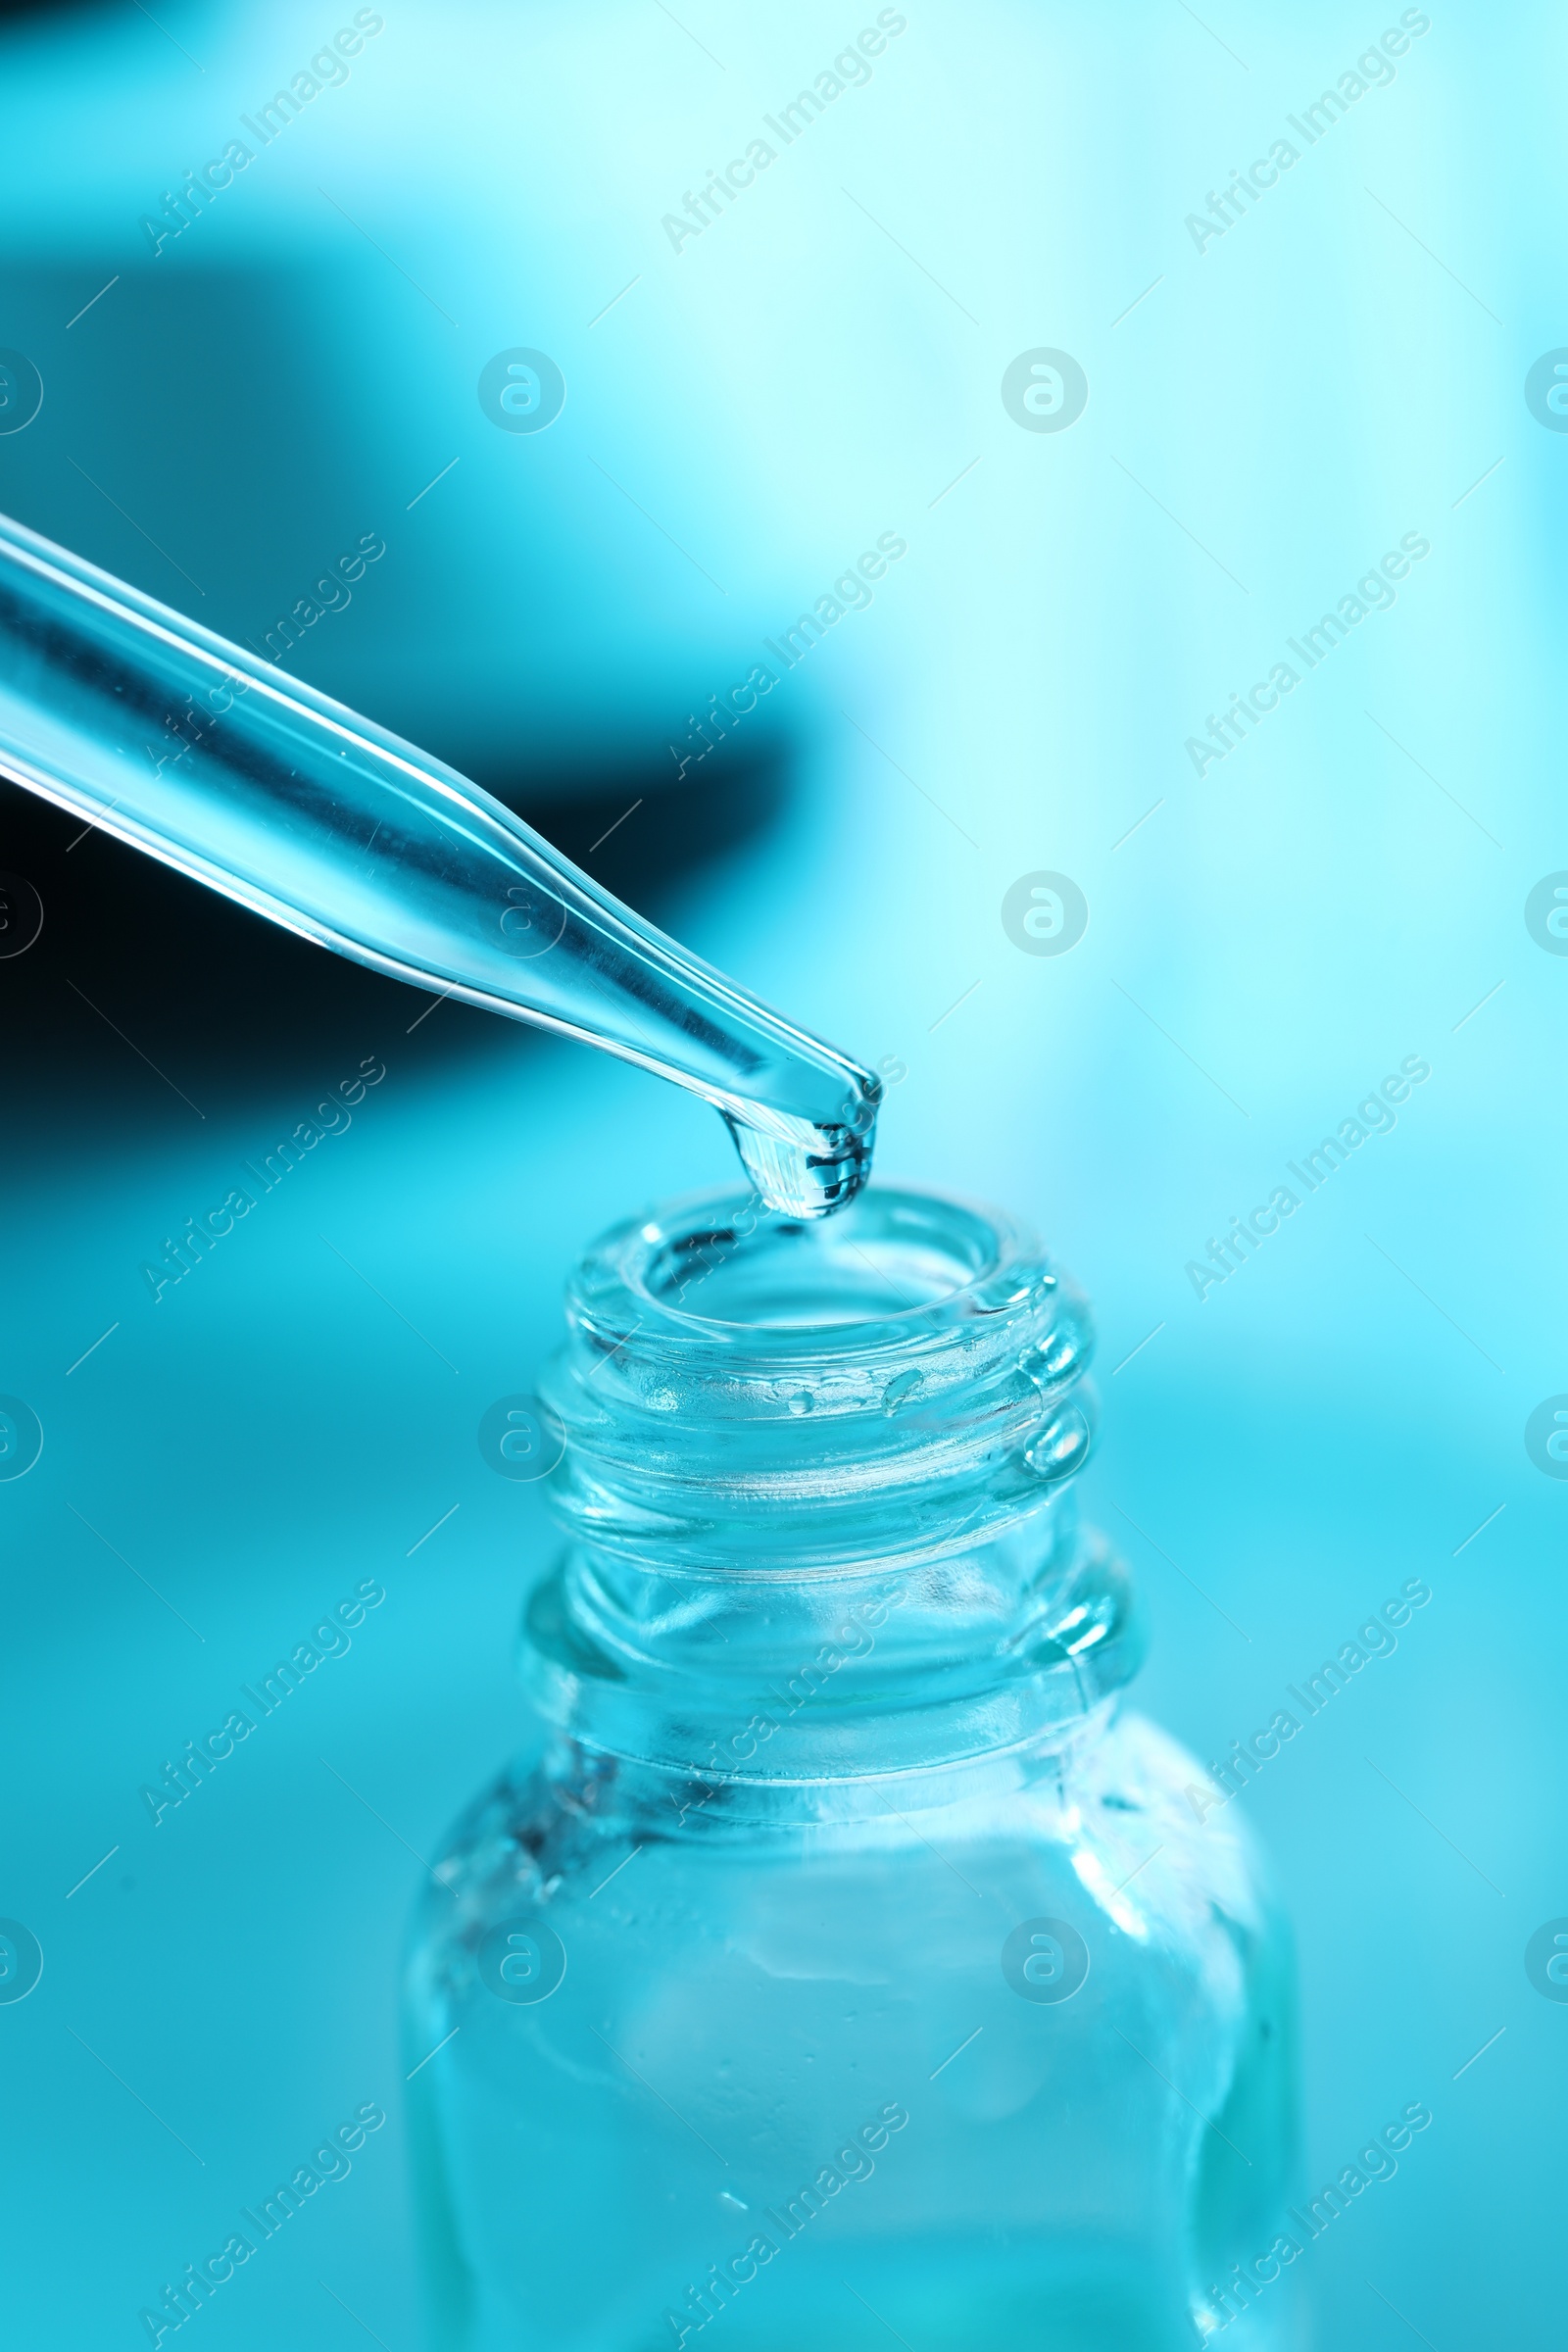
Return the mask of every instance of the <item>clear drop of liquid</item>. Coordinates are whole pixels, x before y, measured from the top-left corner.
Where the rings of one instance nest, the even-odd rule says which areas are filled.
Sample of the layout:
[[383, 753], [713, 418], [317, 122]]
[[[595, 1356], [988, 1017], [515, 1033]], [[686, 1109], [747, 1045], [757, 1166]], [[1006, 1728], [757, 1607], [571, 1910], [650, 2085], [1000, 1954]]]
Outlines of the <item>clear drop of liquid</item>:
[[800, 1140], [790, 1140], [748, 1124], [732, 1113], [723, 1113], [745, 1168], [765, 1205], [777, 1213], [808, 1219], [822, 1218], [847, 1205], [858, 1194], [869, 1177], [875, 1130], [875, 1104], [867, 1102], [855, 1124], [816, 1125], [801, 1119], [789, 1123], [800, 1130]]
[[899, 1374], [888, 1382], [882, 1393], [881, 1403], [883, 1412], [891, 1418], [905, 1401], [920, 1388], [923, 1376], [919, 1370], [911, 1368]]
[[1023, 1461], [1034, 1477], [1053, 1484], [1071, 1475], [1082, 1465], [1090, 1450], [1092, 1434], [1088, 1419], [1076, 1404], [1070, 1404], [1046, 1426], [1023, 1452]]

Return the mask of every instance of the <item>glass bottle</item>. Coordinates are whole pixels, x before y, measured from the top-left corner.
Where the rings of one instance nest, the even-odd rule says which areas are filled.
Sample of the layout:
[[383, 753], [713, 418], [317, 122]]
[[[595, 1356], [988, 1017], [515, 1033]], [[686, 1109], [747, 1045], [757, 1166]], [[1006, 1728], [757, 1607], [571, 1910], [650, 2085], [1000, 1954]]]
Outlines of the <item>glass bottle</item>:
[[1200, 1767], [1117, 1697], [1142, 1654], [1134, 1595], [1102, 1538], [1079, 1527], [1070, 1481], [1090, 1447], [1087, 1311], [1034, 1241], [1003, 1216], [935, 1197], [876, 1187], [824, 1225], [776, 1216], [732, 1197], [682, 1204], [615, 1229], [586, 1254], [568, 1287], [568, 1342], [549, 1373], [532, 1434], [564, 1448], [553, 1481], [570, 1547], [527, 1601], [520, 1653], [542, 1734], [459, 1823], [420, 1905], [406, 1981], [409, 2068], [412, 2126], [436, 2343], [458, 2352], [859, 2352], [895, 2336], [914, 2352], [1077, 2352], [1288, 2340], [1295, 2303], [1283, 2216], [1294, 2135], [1290, 1953], [1236, 1815], [1193, 1802]]

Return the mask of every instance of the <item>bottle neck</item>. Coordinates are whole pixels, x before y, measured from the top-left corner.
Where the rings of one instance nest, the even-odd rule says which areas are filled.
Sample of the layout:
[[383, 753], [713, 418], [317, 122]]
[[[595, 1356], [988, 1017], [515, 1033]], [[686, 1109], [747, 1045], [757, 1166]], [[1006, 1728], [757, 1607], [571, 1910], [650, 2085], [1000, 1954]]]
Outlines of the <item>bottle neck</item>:
[[822, 1807], [837, 1811], [850, 1797], [826, 1785], [953, 1768], [987, 1758], [1025, 1760], [1081, 1741], [1142, 1660], [1143, 1625], [1127, 1578], [1101, 1539], [1078, 1531], [1067, 1495], [1032, 1524], [915, 1575], [875, 1566], [863, 1574], [744, 1588], [706, 1588], [575, 1545], [532, 1595], [522, 1628], [521, 1670], [538, 1711], [579, 1747], [732, 1790], [731, 1801], [775, 1810], [787, 1791], [819, 1788]]
[[[712, 1820], [842, 1816], [865, 1808], [869, 1785], [889, 1776], [945, 1789], [1040, 1777], [1093, 1735], [1142, 1656], [1142, 1631], [1128, 1582], [1102, 1539], [1081, 1530], [1069, 1479], [1089, 1448], [1087, 1313], [1027, 1236], [954, 1203], [874, 1190], [826, 1227], [741, 1218], [736, 1202], [710, 1203], [612, 1233], [580, 1267], [567, 1301], [571, 1338], [546, 1388], [566, 1439], [553, 1500], [573, 1541], [529, 1602], [521, 1664], [536, 1706], [575, 1751], [699, 1793], [686, 1799]], [[692, 1242], [700, 1234], [705, 1273], [693, 1278]]]

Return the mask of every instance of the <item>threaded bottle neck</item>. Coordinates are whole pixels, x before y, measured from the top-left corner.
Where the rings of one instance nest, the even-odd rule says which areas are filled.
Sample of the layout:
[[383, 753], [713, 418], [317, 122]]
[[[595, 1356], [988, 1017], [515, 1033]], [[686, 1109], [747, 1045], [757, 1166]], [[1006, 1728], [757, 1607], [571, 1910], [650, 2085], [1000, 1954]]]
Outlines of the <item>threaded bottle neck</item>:
[[686, 1203], [615, 1229], [586, 1254], [567, 1292], [568, 1339], [545, 1385], [567, 1441], [552, 1498], [572, 1539], [564, 1563], [534, 1597], [528, 1625], [529, 1678], [546, 1712], [584, 1745], [711, 1775], [801, 1784], [940, 1763], [1070, 1733], [1137, 1667], [1126, 1584], [1100, 1544], [1081, 1537], [1068, 1482], [1089, 1451], [1091, 1402], [1083, 1381], [1093, 1343], [1085, 1307], [1034, 1240], [1002, 1216], [933, 1196], [875, 1187], [825, 1225], [779, 1217], [732, 1195]]

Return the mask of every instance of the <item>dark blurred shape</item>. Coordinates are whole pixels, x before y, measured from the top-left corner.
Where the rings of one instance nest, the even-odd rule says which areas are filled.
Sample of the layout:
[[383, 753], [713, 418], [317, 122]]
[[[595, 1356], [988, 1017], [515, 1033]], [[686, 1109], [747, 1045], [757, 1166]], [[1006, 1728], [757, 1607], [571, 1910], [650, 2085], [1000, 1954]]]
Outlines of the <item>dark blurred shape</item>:
[[[0, 869], [34, 888], [44, 905], [42, 933], [24, 954], [0, 962], [0, 1025], [7, 1039], [8, 1115], [13, 1152], [27, 1160], [101, 1150], [106, 1106], [122, 1129], [195, 1127], [191, 1102], [209, 1116], [264, 1093], [305, 1091], [323, 1083], [339, 1061], [396, 1048], [403, 1066], [517, 1050], [535, 1033], [454, 1001], [419, 1018], [434, 999], [307, 942], [10, 783], [0, 780]], [[782, 757], [715, 759], [710, 779], [670, 787], [630, 770], [602, 773], [590, 794], [552, 799], [548, 785], [498, 794], [603, 886], [657, 922], [679, 883], [751, 841], [774, 819], [786, 796]]]
[[[24, 354], [44, 377], [44, 406], [26, 429], [0, 438], [0, 510], [193, 618], [273, 660], [269, 633], [334, 549], [350, 545], [382, 511], [377, 447], [338, 376], [331, 327], [358, 296], [357, 282], [296, 254], [268, 266], [157, 268], [106, 254], [0, 267], [0, 342]], [[430, 999], [305, 942], [0, 779], [0, 868], [40, 893], [46, 917], [37, 945], [0, 965], [0, 1019], [7, 1037], [13, 1129], [26, 1156], [101, 1147], [105, 1106], [124, 1129], [196, 1122], [181, 1094], [209, 1113], [267, 1090], [307, 1090], [369, 1050], [432, 1058], [520, 1050], [531, 1032], [453, 1003], [407, 1032]], [[475, 547], [474, 580], [451, 575], [456, 543], [416, 512], [350, 610], [323, 620], [285, 652], [284, 668], [416, 741], [505, 801], [605, 887], [656, 921], [677, 883], [764, 830], [785, 801], [789, 746], [774, 732], [713, 751], [697, 777], [675, 784], [666, 728], [648, 710], [617, 738], [611, 705], [580, 712], [572, 737], [528, 725], [530, 693], [550, 694], [549, 657], [517, 708], [518, 668], [511, 663], [493, 709], [452, 686], [451, 652], [483, 624], [488, 548]]]

